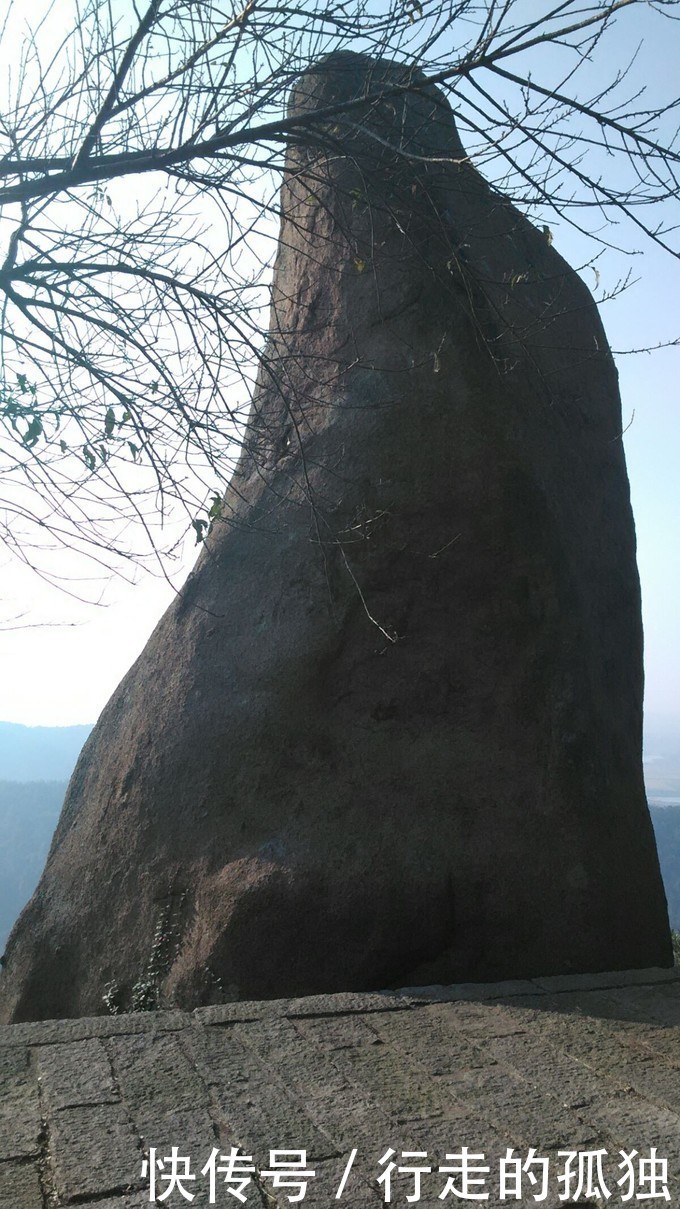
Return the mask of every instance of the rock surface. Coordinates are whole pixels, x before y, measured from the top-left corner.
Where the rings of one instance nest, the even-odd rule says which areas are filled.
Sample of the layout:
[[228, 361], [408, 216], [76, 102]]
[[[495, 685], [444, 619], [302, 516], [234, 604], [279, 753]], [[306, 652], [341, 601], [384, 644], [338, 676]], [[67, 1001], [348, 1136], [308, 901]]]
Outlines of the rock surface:
[[332, 119], [289, 152], [270, 329], [244, 455], [196, 570], [105, 709], [75, 770], [42, 881], [10, 937], [0, 988], [3, 1020], [97, 1014], [107, 1002], [189, 1006], [224, 999], [671, 964], [670, 937], [641, 767], [642, 651], [639, 591], [616, 373], [594, 303], [583, 283], [544, 238], [466, 162], [449, 106], [435, 88], [403, 93], [409, 69], [341, 54], [300, 79], [290, 103], [293, 114], [376, 92], [387, 83], [390, 95]]

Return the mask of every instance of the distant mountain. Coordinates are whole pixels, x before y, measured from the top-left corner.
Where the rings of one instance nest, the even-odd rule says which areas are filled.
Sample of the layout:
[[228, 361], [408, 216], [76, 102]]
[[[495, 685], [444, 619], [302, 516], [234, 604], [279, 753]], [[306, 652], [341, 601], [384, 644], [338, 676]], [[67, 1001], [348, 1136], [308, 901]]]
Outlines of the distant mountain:
[[43, 869], [66, 789], [66, 781], [43, 781], [24, 783], [0, 781], [0, 954], [3, 949], [9, 932], [18, 914], [31, 896]]
[[650, 812], [657, 842], [657, 847], [668, 904], [671, 927], [680, 932], [680, 807], [671, 805], [665, 806], [650, 802]]
[[680, 718], [676, 718], [646, 713], [644, 727], [644, 767], [645, 783], [650, 797], [656, 797], [659, 790], [680, 795]]
[[0, 722], [0, 779], [13, 782], [44, 781], [68, 781], [81, 749], [92, 728], [91, 724], [60, 727], [32, 727], [6, 722]]
[[92, 728], [88, 725], [60, 727], [31, 727], [0, 721], [0, 954], [17, 916], [32, 894], [44, 866], [69, 779], [81, 749]]

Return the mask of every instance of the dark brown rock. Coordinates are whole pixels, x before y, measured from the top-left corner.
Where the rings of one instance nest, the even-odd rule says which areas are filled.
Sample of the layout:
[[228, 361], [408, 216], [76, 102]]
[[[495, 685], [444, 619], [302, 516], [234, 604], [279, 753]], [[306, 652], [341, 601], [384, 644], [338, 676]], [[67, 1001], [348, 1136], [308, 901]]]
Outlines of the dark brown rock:
[[400, 94], [408, 69], [345, 54], [325, 61], [297, 85], [292, 112], [391, 85], [390, 97], [330, 122], [290, 152], [268, 348], [256, 390], [248, 446], [196, 571], [107, 706], [78, 763], [41, 884], [12, 933], [0, 982], [3, 1020], [98, 1013], [110, 1002], [155, 1001], [190, 1006], [221, 997], [270, 997], [319, 991], [671, 964], [667, 916], [641, 773], [642, 658], [639, 591], [616, 373], [594, 303], [582, 282], [543, 237], [466, 162], [448, 105], [434, 88]]

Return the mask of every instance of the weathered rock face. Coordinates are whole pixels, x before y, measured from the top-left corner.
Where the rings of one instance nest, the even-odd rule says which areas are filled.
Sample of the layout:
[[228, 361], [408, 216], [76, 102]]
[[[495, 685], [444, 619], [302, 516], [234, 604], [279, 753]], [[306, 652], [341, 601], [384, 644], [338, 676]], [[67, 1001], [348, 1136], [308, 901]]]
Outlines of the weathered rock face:
[[354, 112], [352, 153], [345, 152], [349, 116], [329, 118], [345, 154], [316, 150], [311, 139], [290, 152], [268, 348], [254, 402], [249, 444], [196, 572], [108, 704], [76, 767], [42, 882], [12, 934], [0, 983], [4, 1020], [104, 1011], [103, 996], [127, 1004], [155, 998], [188, 1006], [219, 997], [268, 997], [324, 990], [671, 964], [668, 923], [641, 773], [642, 660], [639, 592], [615, 369], [589, 292], [546, 240], [466, 163], [449, 107], [432, 87], [404, 96], [405, 68], [344, 54], [325, 61], [298, 83], [291, 111], [328, 106], [390, 83], [391, 95]]

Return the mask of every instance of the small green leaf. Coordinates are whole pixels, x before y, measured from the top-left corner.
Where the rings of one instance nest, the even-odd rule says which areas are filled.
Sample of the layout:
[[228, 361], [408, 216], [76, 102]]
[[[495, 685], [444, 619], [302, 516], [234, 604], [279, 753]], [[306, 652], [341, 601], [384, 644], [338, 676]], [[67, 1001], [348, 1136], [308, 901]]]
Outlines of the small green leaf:
[[128, 446], [132, 454], [134, 460], [137, 461], [139, 457], [139, 448], [133, 441], [128, 441]]
[[26, 392], [28, 388], [27, 378], [25, 374], [17, 374], [17, 381], [19, 388], [22, 393]]
[[192, 526], [196, 534], [196, 544], [203, 543], [205, 536], [205, 531], [208, 527], [208, 523], [204, 520], [200, 519], [196, 519], [192, 521]]
[[208, 512], [209, 523], [208, 528], [208, 535], [212, 532], [214, 524], [222, 517], [222, 497], [216, 494], [211, 497], [212, 502]]
[[3, 413], [10, 421], [12, 429], [16, 432], [17, 430], [17, 416], [19, 413], [18, 405], [12, 401], [8, 401], [3, 408]]
[[43, 426], [40, 417], [34, 416], [22, 438], [23, 444], [28, 448], [32, 448], [36, 445], [43, 430]]
[[94, 471], [96, 464], [96, 459], [92, 449], [86, 444], [82, 447], [83, 458], [89, 470]]
[[60, 441], [60, 448], [62, 453], [66, 453], [68, 451], [68, 447], [66, 442], [62, 439]]
[[105, 434], [107, 438], [111, 437], [113, 433], [115, 425], [115, 414], [113, 408], [109, 407], [107, 410], [105, 417]]

